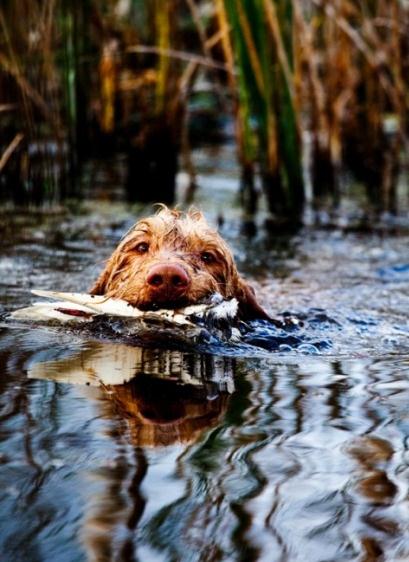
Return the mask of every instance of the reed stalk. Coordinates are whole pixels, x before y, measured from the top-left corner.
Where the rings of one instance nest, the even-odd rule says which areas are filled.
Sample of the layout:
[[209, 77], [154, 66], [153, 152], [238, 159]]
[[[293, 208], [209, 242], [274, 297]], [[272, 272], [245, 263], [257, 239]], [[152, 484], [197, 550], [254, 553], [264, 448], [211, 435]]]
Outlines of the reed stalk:
[[[190, 157], [188, 103], [197, 76], [205, 75], [222, 101], [218, 110], [225, 111], [228, 90], [236, 122], [236, 134], [241, 174], [241, 192], [245, 218], [254, 219], [258, 206], [257, 175], [262, 185], [271, 217], [282, 222], [300, 222], [305, 200], [302, 160], [309, 139], [310, 168], [308, 172], [314, 209], [338, 205], [349, 192], [343, 179], [347, 170], [365, 187], [367, 200], [376, 211], [396, 211], [398, 204], [396, 186], [402, 157], [408, 147], [409, 72], [408, 63], [409, 6], [400, 0], [209, 0], [204, 3], [197, 0], [132, 0], [128, 3], [82, 0], [3, 1], [0, 9], [0, 107], [15, 107], [16, 120], [10, 119], [8, 110], [0, 112], [0, 125], [7, 123], [0, 141], [1, 154], [8, 155], [1, 166], [3, 175], [12, 168], [20, 178], [20, 193], [42, 199], [41, 193], [53, 197], [63, 180], [55, 175], [55, 159], [47, 150], [40, 156], [32, 157], [33, 147], [57, 146], [59, 170], [79, 174], [79, 162], [90, 154], [89, 146], [103, 147], [108, 155], [119, 149], [129, 153], [129, 166], [137, 170], [128, 184], [133, 195], [172, 201], [179, 152], [194, 181], [194, 167]], [[166, 186], [158, 193], [142, 193], [140, 169], [146, 166], [144, 184]], [[162, 173], [149, 179], [148, 168]], [[13, 142], [24, 137], [12, 151]], [[161, 161], [160, 153], [170, 157]]]
[[267, 198], [269, 210], [280, 220], [295, 222], [299, 220], [303, 208], [304, 196], [300, 143], [294, 91], [293, 42], [293, 14], [287, 3], [276, 0], [225, 0], [225, 6], [231, 22], [235, 59], [238, 76], [239, 108], [237, 112], [243, 125], [244, 146], [248, 146], [247, 156], [253, 165], [259, 164], [263, 187]]

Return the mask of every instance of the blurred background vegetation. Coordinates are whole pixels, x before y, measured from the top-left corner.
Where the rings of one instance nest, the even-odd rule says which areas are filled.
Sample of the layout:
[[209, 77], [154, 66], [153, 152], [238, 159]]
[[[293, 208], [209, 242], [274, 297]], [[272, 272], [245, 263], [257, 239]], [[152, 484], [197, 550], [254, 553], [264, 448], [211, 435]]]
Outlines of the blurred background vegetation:
[[239, 190], [244, 216], [251, 220], [257, 213], [261, 196], [273, 222], [301, 224], [307, 204], [312, 213], [336, 207], [352, 183], [361, 185], [362, 206], [376, 214], [399, 212], [398, 186], [406, 167], [408, 135], [407, 111], [409, 100], [409, 2], [403, 0], [2, 0], [0, 10], [0, 198], [17, 206], [54, 204], [92, 192], [93, 178], [99, 167], [121, 165], [116, 180], [130, 202], [174, 202], [177, 171], [183, 168], [190, 180], [184, 195], [186, 202], [194, 201], [196, 178], [191, 148], [203, 143], [235, 142], [241, 174]]

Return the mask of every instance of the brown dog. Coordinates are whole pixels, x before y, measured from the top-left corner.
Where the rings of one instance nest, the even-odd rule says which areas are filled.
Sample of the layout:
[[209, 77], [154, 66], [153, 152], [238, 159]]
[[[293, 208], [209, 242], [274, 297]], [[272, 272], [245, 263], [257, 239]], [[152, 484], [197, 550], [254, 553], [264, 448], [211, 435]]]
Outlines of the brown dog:
[[91, 294], [120, 298], [143, 310], [159, 308], [179, 308], [192, 304], [200, 303], [213, 293], [217, 292], [227, 299], [234, 297], [238, 300], [240, 315], [243, 319], [270, 318], [257, 302], [253, 291], [240, 276], [236, 268], [231, 251], [225, 242], [215, 230], [210, 227], [201, 213], [195, 210], [184, 214], [176, 210], [171, 210], [163, 206], [156, 215], [139, 221], [125, 236], [109, 259], [104, 269], [91, 290]]

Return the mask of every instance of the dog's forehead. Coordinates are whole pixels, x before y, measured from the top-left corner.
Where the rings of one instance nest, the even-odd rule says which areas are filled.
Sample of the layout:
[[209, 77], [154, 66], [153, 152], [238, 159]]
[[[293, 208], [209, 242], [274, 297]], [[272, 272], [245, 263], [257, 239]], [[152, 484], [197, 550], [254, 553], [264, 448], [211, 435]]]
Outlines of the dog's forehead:
[[222, 240], [217, 231], [210, 227], [206, 220], [202, 216], [198, 221], [189, 216], [183, 217], [176, 217], [169, 214], [164, 214], [160, 214], [140, 220], [133, 228], [132, 231], [132, 236], [144, 235], [153, 236], [164, 243], [177, 244], [179, 241], [182, 245], [191, 242], [195, 244], [201, 242], [210, 244], [215, 242], [219, 243]]

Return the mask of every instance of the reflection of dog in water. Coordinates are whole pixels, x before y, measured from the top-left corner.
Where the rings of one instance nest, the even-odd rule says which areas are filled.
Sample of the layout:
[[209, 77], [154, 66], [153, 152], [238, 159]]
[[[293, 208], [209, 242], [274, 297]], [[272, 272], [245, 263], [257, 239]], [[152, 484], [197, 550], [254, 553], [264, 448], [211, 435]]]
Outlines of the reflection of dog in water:
[[132, 442], [139, 446], [154, 446], [167, 445], [178, 442], [180, 443], [193, 442], [204, 430], [216, 425], [226, 411], [229, 395], [225, 392], [214, 392], [210, 400], [208, 396], [210, 388], [187, 385], [179, 385], [172, 381], [164, 379], [159, 379], [149, 375], [140, 374], [124, 385], [109, 388], [109, 398], [114, 403], [116, 411], [121, 417], [126, 418]]
[[253, 291], [238, 273], [232, 254], [226, 243], [216, 231], [210, 227], [201, 213], [197, 211], [192, 211], [184, 215], [178, 211], [162, 207], [157, 214], [140, 221], [129, 231], [108, 260], [105, 268], [92, 288], [91, 294], [120, 298], [143, 310], [159, 308], [173, 309], [199, 303], [214, 293], [220, 293], [225, 299], [236, 298], [239, 303], [239, 311], [243, 319], [269, 318], [257, 302]]
[[[149, 455], [146, 451], [146, 447], [195, 442], [205, 430], [215, 426], [220, 422], [227, 408], [230, 394], [226, 391], [218, 391], [215, 384], [210, 382], [202, 385], [180, 384], [173, 380], [157, 378], [151, 375], [139, 374], [130, 381], [122, 385], [106, 387], [107, 394], [103, 404], [104, 415], [114, 419], [114, 424], [109, 432], [110, 438], [118, 443], [118, 450], [122, 452], [112, 465], [96, 471], [95, 475], [98, 482], [99, 492], [91, 496], [87, 505], [81, 531], [81, 537], [87, 552], [87, 559], [97, 562], [116, 559], [112, 554], [117, 547], [121, 553], [118, 559], [128, 560], [135, 559], [122, 553], [134, 553], [138, 525], [145, 512], [146, 492], [143, 488], [150, 470]], [[165, 492], [162, 499], [164, 507], [168, 500]]]
[[[107, 435], [118, 444], [118, 457], [107, 466], [89, 474], [88, 478], [98, 483], [98, 493], [90, 495], [85, 511], [80, 534], [87, 553], [88, 560], [97, 562], [116, 559], [130, 560], [135, 558], [122, 554], [135, 549], [136, 529], [145, 512], [146, 492], [142, 487], [150, 470], [148, 447], [195, 442], [205, 430], [215, 426], [220, 422], [227, 408], [230, 394], [226, 391], [218, 391], [215, 384], [210, 382], [201, 385], [181, 384], [173, 380], [158, 378], [152, 375], [138, 374], [130, 381], [122, 385], [107, 385], [102, 405], [103, 416], [114, 420]], [[122, 555], [117, 557], [112, 555], [118, 547]], [[168, 500], [165, 492], [163, 499], [165, 505]]]
[[134, 559], [127, 550], [134, 550], [135, 529], [144, 512], [146, 500], [141, 485], [149, 470], [149, 456], [144, 448], [194, 442], [207, 430], [219, 424], [228, 406], [229, 397], [234, 390], [234, 358], [195, 354], [174, 350], [159, 350], [106, 342], [90, 341], [81, 347], [61, 356], [61, 349], [55, 349], [56, 355], [50, 353], [48, 361], [31, 362], [27, 371], [28, 377], [74, 385], [97, 406], [97, 418], [109, 419], [109, 424], [102, 423], [106, 437], [113, 444], [114, 455], [91, 460], [96, 467], [87, 473], [87, 478], [92, 484], [85, 502], [80, 534], [87, 553], [87, 560], [94, 561]]
[[234, 390], [233, 376], [234, 362], [232, 358], [195, 354], [174, 350], [159, 350], [106, 342], [91, 341], [86, 345], [68, 355], [31, 364], [27, 374], [31, 378], [51, 380], [57, 382], [100, 387], [105, 390], [108, 404], [107, 415], [112, 416], [111, 404], [115, 405], [116, 413], [126, 418], [134, 444], [151, 446], [193, 441], [201, 431], [216, 424], [226, 409], [228, 397]]

